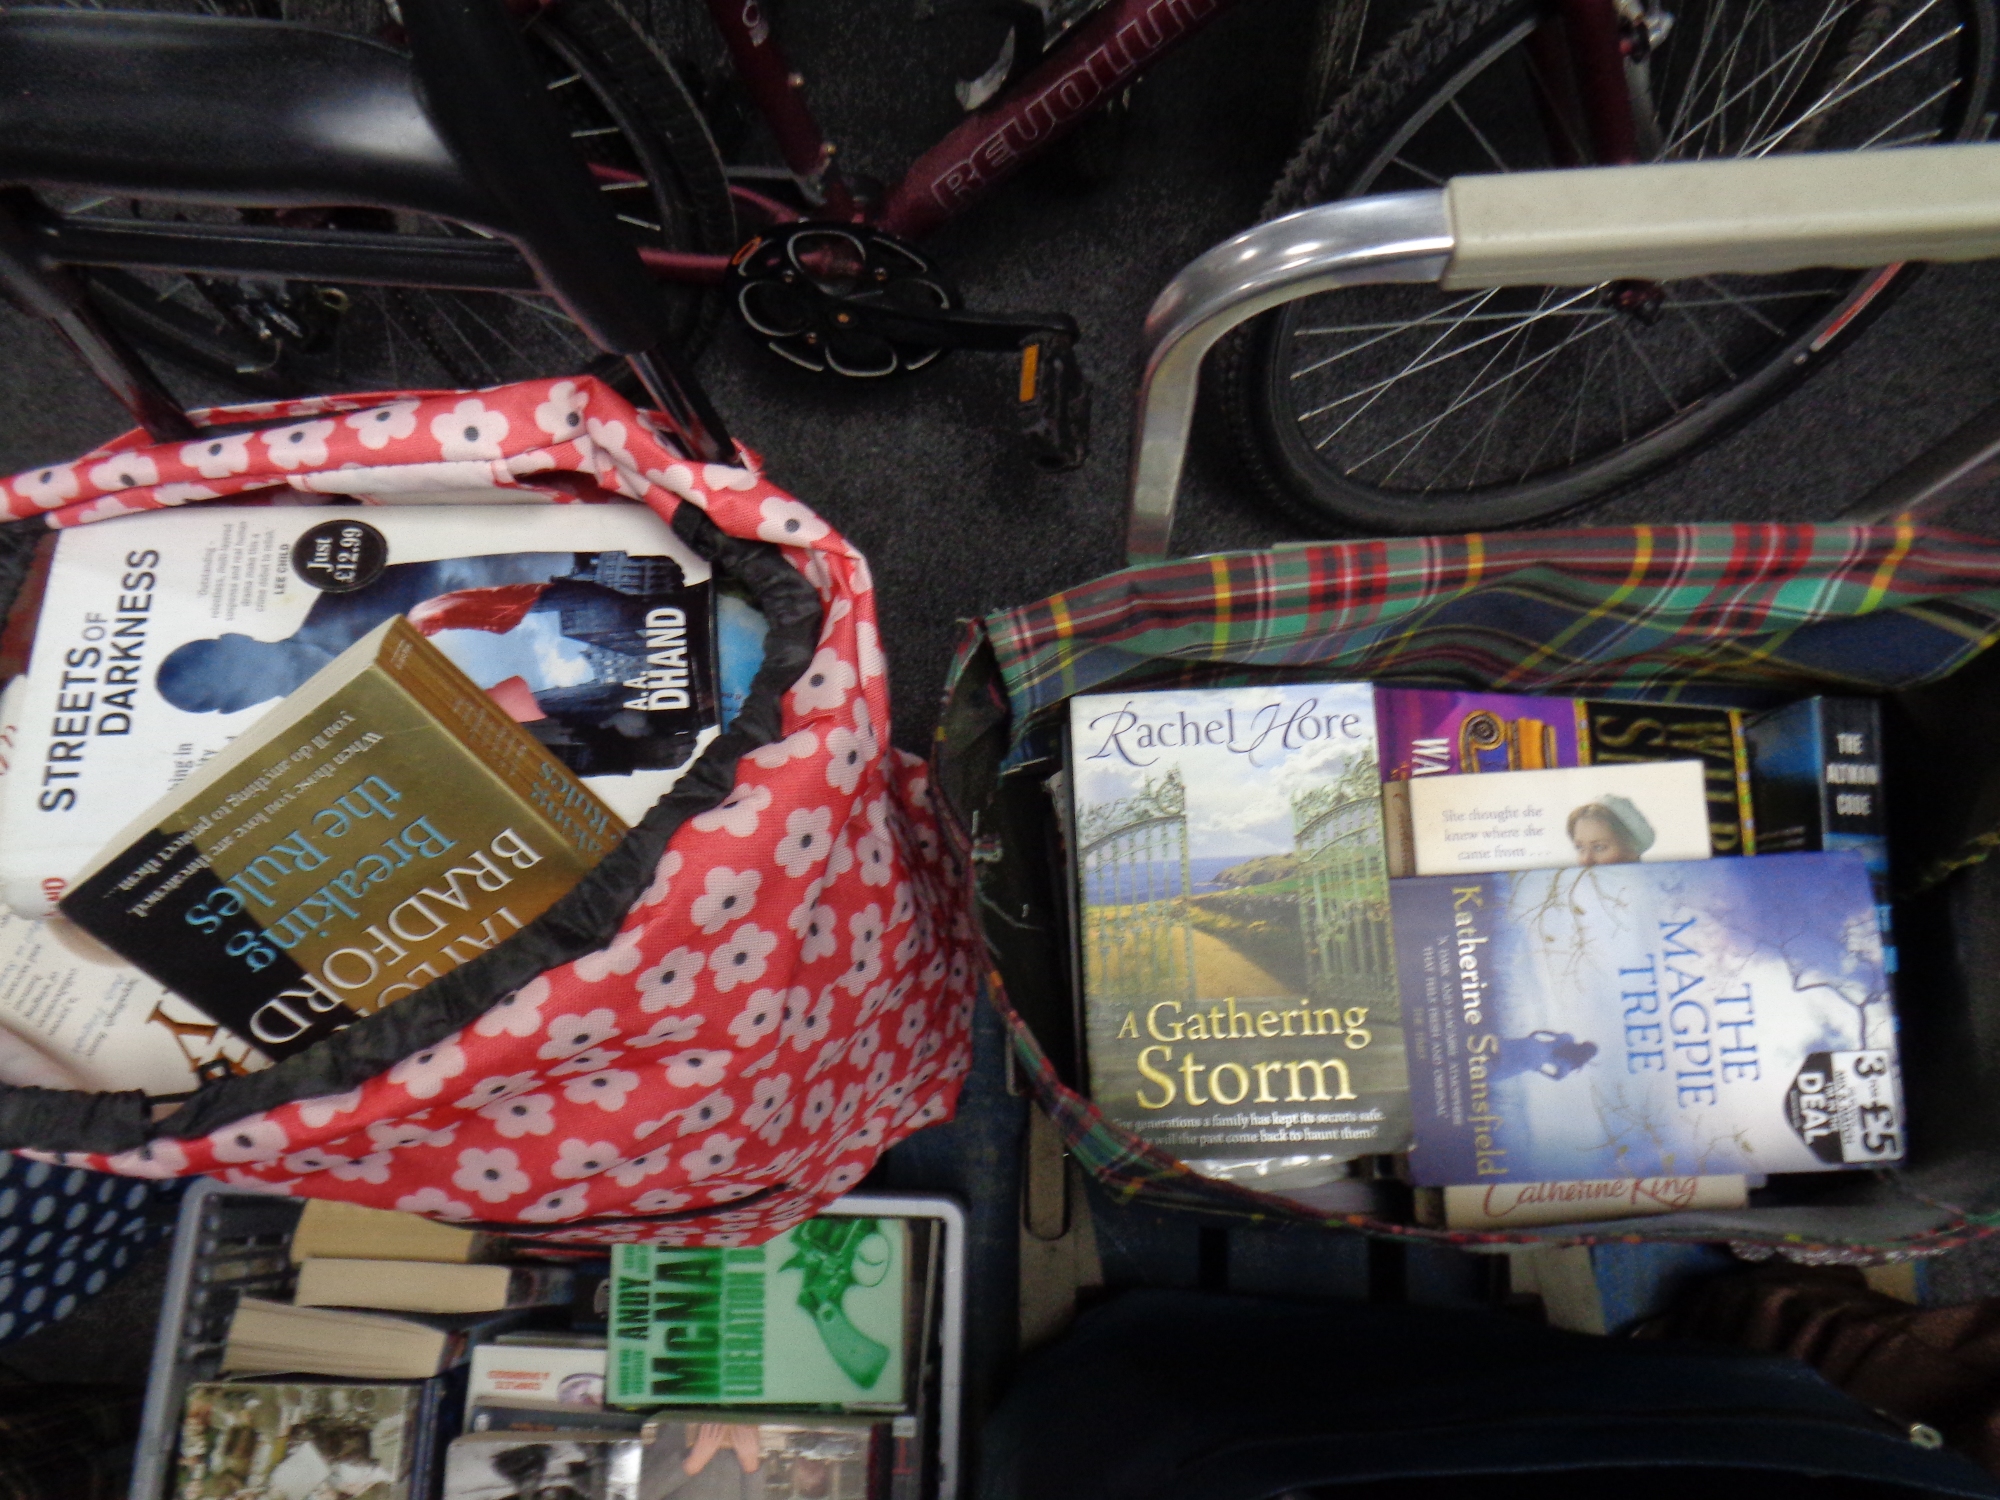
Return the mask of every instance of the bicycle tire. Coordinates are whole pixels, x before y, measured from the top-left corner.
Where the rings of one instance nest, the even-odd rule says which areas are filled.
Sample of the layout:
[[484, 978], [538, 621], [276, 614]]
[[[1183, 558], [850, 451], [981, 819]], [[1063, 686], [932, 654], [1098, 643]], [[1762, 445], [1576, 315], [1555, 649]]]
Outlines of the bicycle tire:
[[[1778, 327], [1737, 374], [1719, 353], [1715, 359], [1729, 374], [1656, 423], [1600, 452], [1509, 481], [1427, 491], [1355, 480], [1308, 437], [1299, 417], [1293, 346], [1309, 307], [1352, 292], [1287, 304], [1235, 332], [1218, 354], [1214, 386], [1236, 451], [1256, 486], [1289, 517], [1318, 532], [1331, 526], [1391, 533], [1458, 531], [1544, 520], [1608, 496], [1697, 452], [1770, 405], [1835, 357], [1920, 269], [1907, 266], [1828, 276], [1808, 315]], [[1537, 0], [1445, 0], [1421, 13], [1381, 52], [1303, 142], [1265, 202], [1264, 217], [1376, 189], [1390, 161], [1477, 78], [1510, 58], [1541, 12]], [[1963, 139], [1985, 133], [1997, 23], [1991, 0], [1935, 0], [1957, 17], [1951, 92], [1937, 103], [1937, 139]], [[1866, 34], [1859, 23], [1822, 45], [1824, 66], [1838, 69], [1865, 55]], [[1410, 422], [1443, 424], [1456, 414], [1433, 406], [1380, 424], [1415, 434]], [[1848, 9], [1880, 30], [1883, 3]], [[1445, 295], [1429, 289], [1409, 294], [1409, 306], [1428, 295], [1434, 307]], [[1716, 0], [1707, 12], [1687, 6], [1683, 17], [1714, 15], [1728, 0]], [[1543, 310], [1549, 306], [1547, 289], [1530, 289]], [[1826, 110], [1807, 127], [1824, 134]], [[1825, 15], [1847, 0], [1825, 0]], [[1749, 280], [1715, 277], [1710, 284]]]
[[[271, 398], [337, 390], [491, 385], [539, 375], [587, 373], [622, 382], [628, 374], [624, 360], [601, 353], [547, 298], [396, 287], [349, 288], [286, 282], [273, 293], [215, 277], [162, 278], [125, 269], [86, 272], [91, 297], [119, 327], [148, 351], [252, 394]], [[699, 110], [667, 59], [618, 0], [559, 0], [534, 14], [524, 32], [539, 63], [555, 78], [573, 73], [588, 102], [570, 103], [576, 85], [557, 95], [560, 108], [615, 126], [613, 140], [592, 139], [594, 161], [612, 155], [642, 179], [644, 205], [627, 220], [655, 227], [634, 238], [678, 250], [728, 255], [736, 246], [736, 222], [722, 163]], [[718, 325], [722, 302], [712, 289], [661, 285], [667, 333], [686, 355], [697, 353]], [[362, 211], [338, 211], [369, 228], [417, 227], [414, 218]], [[327, 22], [329, 0], [289, 0], [286, 15]], [[241, 0], [233, 14], [271, 14], [269, 0]], [[357, 7], [337, 0], [340, 24], [356, 30]], [[152, 206], [119, 200], [117, 211], [147, 212]], [[198, 2], [184, 7], [216, 14], [221, 5]], [[188, 209], [161, 205], [157, 210], [188, 218]]]

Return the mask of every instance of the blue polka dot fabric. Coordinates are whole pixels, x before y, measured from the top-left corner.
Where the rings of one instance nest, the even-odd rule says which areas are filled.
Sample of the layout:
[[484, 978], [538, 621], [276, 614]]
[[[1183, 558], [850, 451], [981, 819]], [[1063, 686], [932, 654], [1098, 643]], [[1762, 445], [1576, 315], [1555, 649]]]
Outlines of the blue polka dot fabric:
[[21, 1339], [60, 1319], [124, 1274], [141, 1251], [173, 1232], [174, 1217], [170, 1206], [185, 1189], [185, 1182], [137, 1181], [76, 1168], [55, 1167], [0, 1151], [0, 1345]]

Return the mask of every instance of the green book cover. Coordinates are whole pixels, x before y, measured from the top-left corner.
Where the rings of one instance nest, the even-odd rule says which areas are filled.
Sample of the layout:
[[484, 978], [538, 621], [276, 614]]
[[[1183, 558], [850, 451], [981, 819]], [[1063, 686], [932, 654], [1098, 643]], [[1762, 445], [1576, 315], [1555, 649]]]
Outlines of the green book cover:
[[906, 1405], [904, 1358], [908, 1251], [907, 1225], [902, 1220], [830, 1216], [807, 1221], [762, 1246], [721, 1248], [621, 1245], [614, 1247], [607, 1404], [628, 1406], [747, 1405], [830, 1406], [896, 1410]]

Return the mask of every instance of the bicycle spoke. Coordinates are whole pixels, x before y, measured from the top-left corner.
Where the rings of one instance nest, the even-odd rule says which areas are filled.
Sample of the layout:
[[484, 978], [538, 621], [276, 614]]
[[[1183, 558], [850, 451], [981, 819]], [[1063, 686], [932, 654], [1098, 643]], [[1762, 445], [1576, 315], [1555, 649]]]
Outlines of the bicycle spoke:
[[1675, 308], [1697, 339], [1721, 369], [1726, 378], [1733, 381], [1739, 377], [1737, 371], [1733, 368], [1701, 324], [1701, 320], [1688, 313], [1685, 309]]
[[1955, 27], [1878, 72], [1851, 85], [1840, 92], [1826, 96], [1809, 111], [1768, 142], [1759, 144], [1752, 154], [1761, 156], [1770, 153], [1783, 139], [1800, 126], [1816, 118], [1875, 83], [1879, 82], [1926, 55], [1934, 48], [1956, 39], [1960, 29]]
[[[1455, 324], [1445, 330], [1399, 372], [1369, 386], [1365, 386], [1313, 411], [1301, 414], [1301, 420], [1320, 415], [1362, 395], [1375, 394], [1401, 380], [1439, 365], [1509, 336], [1511, 330], [1502, 330], [1487, 334], [1466, 344], [1454, 347], [1435, 359], [1425, 357], [1456, 328]], [[1592, 287], [1579, 290], [1564, 307], [1595, 294], [1600, 288]], [[1537, 311], [1524, 319], [1523, 323], [1535, 323], [1547, 316], [1546, 312]]]
[[1632, 335], [1630, 329], [1620, 323], [1619, 331], [1626, 344], [1632, 351], [1638, 363], [1651, 380], [1665, 402], [1676, 415], [1683, 409], [1675, 399], [1671, 390], [1660, 377], [1638, 342]]
[[[1429, 419], [1417, 429], [1405, 434], [1393, 443], [1383, 445], [1348, 472], [1353, 473], [1380, 454], [1399, 443], [1407, 441], [1418, 432], [1432, 428], [1459, 405], [1466, 404], [1462, 401], [1452, 408]], [[1528, 370], [1536, 369], [1567, 347], [1567, 342], [1557, 345], [1539, 355], [1524, 368]], [[1509, 376], [1471, 393], [1467, 400], [1475, 399], [1509, 379], [1513, 379], [1516, 372], [1510, 372]], [[1583, 337], [1607, 325], [1595, 325], [1595, 327], [1576, 330], [1576, 337]]]
[[[1719, 120], [1728, 109], [1752, 90], [1773, 71], [1784, 65], [1803, 50], [1821, 40], [1837, 19], [1840, 6], [1832, 5], [1823, 15], [1821, 21], [1786, 53], [1774, 59], [1734, 92], [1720, 98], [1714, 109], [1666, 143], [1662, 154], [1671, 155], [1697, 132], [1712, 122]], [[1743, 33], [1739, 33], [1730, 53], [1732, 60], [1737, 56]], [[1718, 88], [1726, 86], [1727, 76], [1726, 71]]]
[[1842, 12], [1852, 8], [1845, 0], [1834, 0], [1823, 13], [1821, 25], [1808, 34], [1809, 50], [1803, 46], [1794, 48], [1784, 76], [1743, 134], [1745, 139], [1756, 139], [1766, 130], [1773, 119], [1781, 119], [1794, 102], [1824, 52], [1824, 43], [1831, 35], [1832, 26]]
[[1466, 130], [1470, 133], [1499, 172], [1505, 173], [1511, 170], [1487, 137], [1471, 119], [1455, 96], [1448, 105]]
[[1397, 155], [1390, 158], [1387, 165], [1399, 166], [1434, 187], [1442, 187], [1447, 180]]
[[1678, 136], [1687, 111], [1700, 96], [1703, 90], [1702, 80], [1707, 77], [1701, 66], [1707, 55], [1708, 49], [1717, 32], [1721, 6], [1712, 4], [1703, 9], [1702, 26], [1695, 54], [1689, 65], [1688, 75], [1694, 82], [1682, 95], [1672, 117], [1662, 128], [1662, 139], [1670, 140]]
[[1682, 304], [1687, 305], [1726, 305], [1742, 312], [1761, 324], [1772, 333], [1781, 336], [1785, 333], [1784, 329], [1759, 313], [1748, 303], [1731, 295], [1726, 289], [1716, 284], [1711, 278], [1703, 277], [1702, 282], [1718, 293], [1719, 302], [1711, 304]]
[[[1414, 331], [1448, 316], [1455, 308], [1470, 305], [1476, 308], [1498, 295], [1498, 289], [1489, 289], [1468, 296], [1413, 321], [1360, 326], [1355, 331], [1381, 331], [1373, 337], [1291, 372], [1289, 379], [1296, 380], [1315, 373], [1343, 359], [1378, 345], [1396, 334]], [[1470, 322], [1486, 320], [1489, 315], [1470, 313], [1453, 320], [1454, 328]], [[1511, 318], [1519, 315], [1509, 313], [1490, 315], [1492, 319]]]
[[[1518, 324], [1461, 387], [1456, 397], [1435, 417], [1422, 427], [1377, 450], [1356, 467], [1364, 466], [1375, 457], [1404, 443], [1419, 430], [1423, 433], [1380, 478], [1383, 483], [1389, 482], [1420, 450], [1447, 418], [1474, 398], [1471, 394], [1497, 362], [1513, 347], [1514, 360], [1508, 376], [1502, 377], [1501, 384], [1518, 372], [1529, 335], [1529, 323]], [[1552, 291], [1544, 291], [1540, 304], [1545, 308]]]

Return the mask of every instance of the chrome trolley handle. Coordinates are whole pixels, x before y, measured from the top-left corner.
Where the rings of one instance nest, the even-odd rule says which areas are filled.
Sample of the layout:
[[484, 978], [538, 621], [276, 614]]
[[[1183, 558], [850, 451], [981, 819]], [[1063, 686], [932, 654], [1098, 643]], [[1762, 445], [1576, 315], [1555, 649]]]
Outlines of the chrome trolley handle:
[[1136, 413], [1127, 532], [1127, 561], [1141, 565], [1165, 558], [1203, 357], [1230, 328], [1285, 302], [1327, 290], [1370, 284], [1435, 282], [1449, 291], [1510, 285], [1582, 285], [1623, 278], [1667, 279], [1706, 274], [1779, 272], [1814, 267], [1864, 268], [1906, 260], [1955, 261], [2000, 256], [2000, 144], [1970, 144], [1463, 177], [1438, 189], [1354, 199], [1299, 210], [1239, 234], [1203, 254], [1177, 274], [1155, 302], [1145, 323], [1146, 361]]

